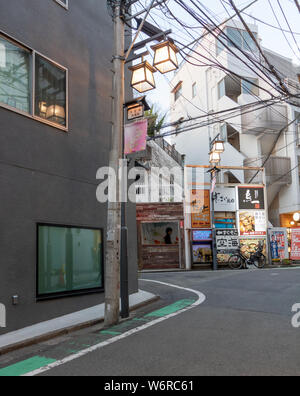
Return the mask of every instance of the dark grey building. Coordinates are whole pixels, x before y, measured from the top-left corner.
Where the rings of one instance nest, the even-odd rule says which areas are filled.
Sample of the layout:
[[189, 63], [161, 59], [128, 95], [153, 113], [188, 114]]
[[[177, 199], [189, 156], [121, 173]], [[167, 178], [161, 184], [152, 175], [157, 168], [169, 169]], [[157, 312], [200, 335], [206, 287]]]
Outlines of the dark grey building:
[[[104, 280], [103, 273], [105, 253], [106, 223], [106, 205], [96, 201], [97, 180], [96, 173], [99, 168], [108, 164], [111, 129], [110, 125], [112, 85], [111, 65], [113, 42], [113, 25], [104, 0], [11, 0], [0, 2], [0, 182], [1, 189], [0, 220], [0, 302], [7, 307], [7, 329], [0, 329], [1, 334], [102, 303], [104, 299]], [[129, 206], [129, 239], [130, 291], [137, 292], [136, 221], [135, 206]]]

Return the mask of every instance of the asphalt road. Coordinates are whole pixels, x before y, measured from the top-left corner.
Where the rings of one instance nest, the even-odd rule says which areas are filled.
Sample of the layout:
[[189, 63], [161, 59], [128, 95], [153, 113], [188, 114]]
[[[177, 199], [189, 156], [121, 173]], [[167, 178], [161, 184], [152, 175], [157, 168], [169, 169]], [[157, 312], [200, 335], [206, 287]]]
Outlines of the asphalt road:
[[[207, 297], [205, 302], [173, 317], [169, 318], [83, 356], [54, 368], [42, 374], [46, 376], [162, 376], [241, 375], [300, 375], [300, 329], [293, 328], [291, 322], [293, 314], [291, 310], [293, 305], [300, 302], [300, 269], [273, 270], [205, 272], [144, 274], [142, 278], [161, 281], [202, 292]], [[56, 360], [65, 357], [72, 346], [79, 351], [85, 345], [95, 345], [100, 332], [94, 329], [89, 329], [67, 337], [55, 340], [0, 358], [0, 365], [7, 364], [22, 357], [27, 359], [34, 354], [45, 355]], [[125, 322], [115, 334], [124, 332], [146, 323], [142, 320], [148, 314], [147, 324], [152, 321], [151, 312], [181, 301], [192, 303], [198, 298], [193, 292], [141, 280], [140, 288], [161, 295], [161, 300], [132, 314], [141, 320]], [[113, 337], [113, 332], [105, 338]]]

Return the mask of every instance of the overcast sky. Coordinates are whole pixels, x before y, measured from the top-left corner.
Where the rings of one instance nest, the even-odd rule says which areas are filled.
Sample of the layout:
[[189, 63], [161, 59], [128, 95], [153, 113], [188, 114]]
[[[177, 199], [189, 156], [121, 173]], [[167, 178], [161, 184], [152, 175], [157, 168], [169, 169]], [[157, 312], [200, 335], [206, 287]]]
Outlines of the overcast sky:
[[[257, 22], [263, 46], [291, 59], [300, 64], [299, 60], [300, 56], [299, 50], [290, 33], [286, 33], [286, 37], [290, 44], [289, 46], [282, 32], [259, 22]], [[156, 77], [157, 89], [151, 92], [147, 95], [152, 102], [157, 103], [166, 111], [169, 107], [169, 98], [168, 93], [171, 89], [167, 81], [173, 76], [164, 77], [156, 73]], [[279, 26], [273, 13], [268, 0], [259, 0], [245, 12], [266, 22], [279, 28]], [[281, 4], [291, 28], [293, 32], [299, 33], [294, 36], [300, 47], [300, 15], [296, 7], [294, 0], [279, 0]], [[192, 40], [184, 29], [178, 29], [174, 23], [167, 18], [159, 10], [155, 10], [150, 13], [152, 17], [148, 18], [150, 23], [157, 21], [162, 29], [167, 29], [171, 27], [173, 31], [173, 37], [185, 38], [187, 43]], [[198, 3], [208, 8], [207, 12], [211, 11], [216, 14], [215, 21], [221, 22], [229, 17], [222, 4], [222, 0], [203, 0]], [[196, 20], [191, 17], [180, 7], [175, 5], [174, 0], [169, 0], [169, 7], [172, 8], [177, 17], [195, 27], [199, 26]], [[279, 6], [277, 0], [269, 0], [276, 14], [280, 24], [283, 29], [290, 30]], [[249, 1], [236, 0], [235, 3], [240, 9], [253, 1]], [[233, 12], [227, 2], [223, 0], [223, 3], [232, 16]], [[200, 34], [200, 31], [190, 29], [190, 31], [195, 38]], [[247, 22], [254, 22], [252, 18], [244, 15]], [[187, 4], [191, 4], [189, 0], [186, 0]]]

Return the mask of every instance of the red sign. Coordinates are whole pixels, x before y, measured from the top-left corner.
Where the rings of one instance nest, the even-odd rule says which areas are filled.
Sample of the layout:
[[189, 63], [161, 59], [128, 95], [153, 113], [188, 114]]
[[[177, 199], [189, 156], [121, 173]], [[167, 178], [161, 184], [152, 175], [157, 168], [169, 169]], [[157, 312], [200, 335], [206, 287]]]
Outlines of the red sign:
[[296, 228], [291, 230], [291, 260], [300, 260], [300, 228]]

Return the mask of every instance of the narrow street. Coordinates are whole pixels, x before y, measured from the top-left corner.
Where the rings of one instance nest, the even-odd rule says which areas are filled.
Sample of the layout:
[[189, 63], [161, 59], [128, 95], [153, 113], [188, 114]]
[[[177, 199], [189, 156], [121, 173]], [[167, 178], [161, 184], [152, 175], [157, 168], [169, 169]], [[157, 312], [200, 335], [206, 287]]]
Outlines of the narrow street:
[[[130, 319], [111, 329], [90, 328], [0, 357], [0, 375], [24, 375], [28, 374], [52, 376], [144, 376], [257, 375], [300, 375], [300, 352], [298, 347], [300, 330], [292, 327], [292, 306], [299, 301], [300, 269], [271, 269], [273, 270], [234, 271], [179, 273], [162, 273], [144, 274], [140, 280], [140, 288], [160, 296], [160, 300], [132, 313]], [[52, 362], [53, 368], [43, 372], [29, 370], [35, 359], [40, 359], [42, 367]], [[206, 301], [199, 301], [199, 297], [191, 290], [205, 294]], [[181, 289], [152, 282], [150, 280], [166, 283], [185, 288]], [[91, 352], [86, 352], [88, 348], [95, 348]]]

